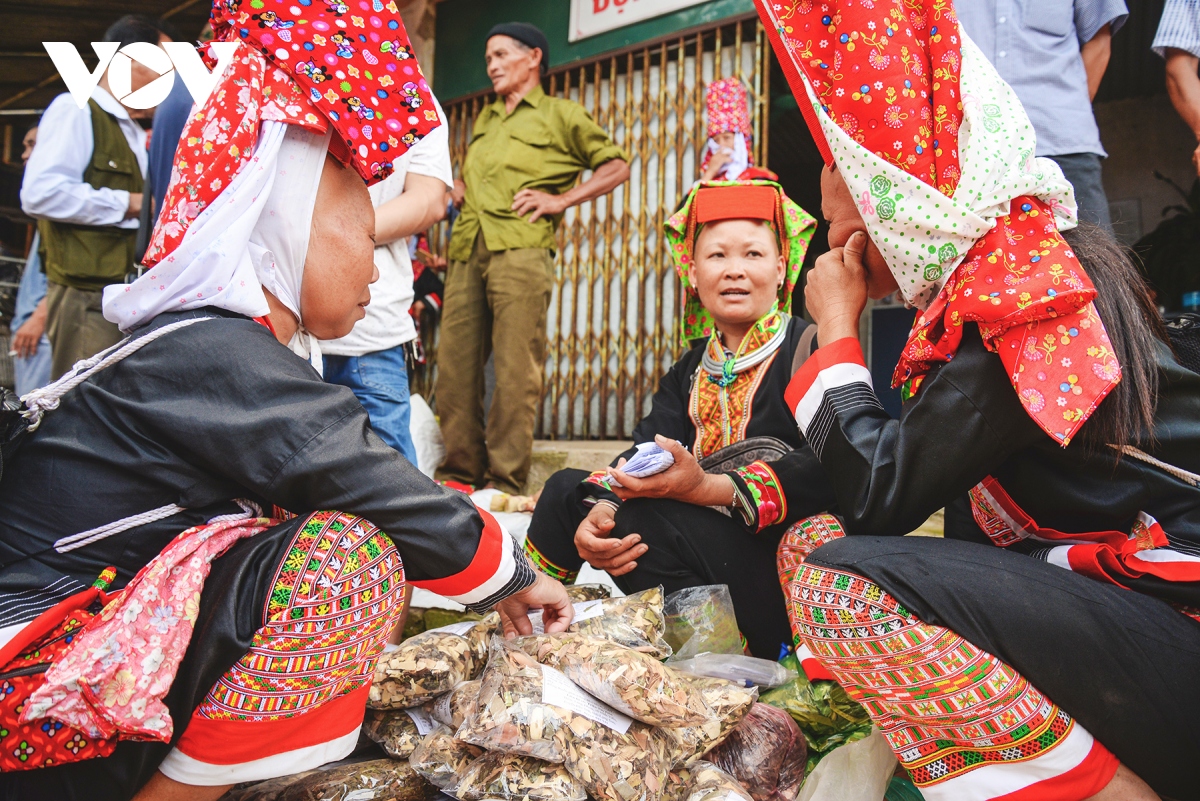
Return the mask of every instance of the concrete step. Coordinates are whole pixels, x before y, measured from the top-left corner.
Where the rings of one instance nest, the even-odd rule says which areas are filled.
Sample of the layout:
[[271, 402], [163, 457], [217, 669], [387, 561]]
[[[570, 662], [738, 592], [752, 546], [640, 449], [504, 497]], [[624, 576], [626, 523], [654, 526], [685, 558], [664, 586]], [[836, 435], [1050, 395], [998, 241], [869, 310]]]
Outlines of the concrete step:
[[570, 468], [591, 471], [601, 469], [608, 464], [618, 455], [632, 446], [632, 441], [602, 440], [538, 440], [534, 442], [531, 471], [525, 488], [525, 494], [532, 494], [541, 488], [551, 475], [561, 469]]

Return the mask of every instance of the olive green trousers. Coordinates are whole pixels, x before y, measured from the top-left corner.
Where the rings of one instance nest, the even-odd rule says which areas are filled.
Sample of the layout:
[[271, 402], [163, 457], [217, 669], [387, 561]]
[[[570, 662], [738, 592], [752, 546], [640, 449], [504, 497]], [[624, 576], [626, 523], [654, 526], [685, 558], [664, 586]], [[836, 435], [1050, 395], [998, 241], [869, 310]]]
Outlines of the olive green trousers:
[[52, 345], [52, 380], [57, 380], [78, 361], [89, 357], [119, 342], [123, 337], [117, 325], [106, 320], [102, 313], [102, 290], [91, 291], [81, 290], [51, 281], [48, 285], [46, 298], [47, 306], [47, 335]]
[[[480, 486], [488, 482], [507, 492], [520, 493], [530, 471], [534, 431], [544, 376], [547, 312], [555, 274], [552, 252], [540, 247], [489, 252], [480, 232], [469, 261], [452, 261], [448, 267], [437, 359], [436, 403], [447, 454], [435, 477]], [[493, 354], [496, 384], [486, 422], [484, 411], [485, 386], [484, 369], [489, 356]]]

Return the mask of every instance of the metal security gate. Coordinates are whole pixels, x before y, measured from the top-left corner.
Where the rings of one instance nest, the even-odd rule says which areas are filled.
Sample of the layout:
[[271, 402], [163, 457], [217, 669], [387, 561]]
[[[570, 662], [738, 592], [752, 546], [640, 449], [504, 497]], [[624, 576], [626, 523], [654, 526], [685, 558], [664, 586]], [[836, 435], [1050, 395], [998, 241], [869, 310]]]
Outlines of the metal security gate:
[[[558, 233], [558, 273], [548, 316], [548, 352], [538, 434], [539, 438], [582, 439], [625, 438], [648, 409], [660, 375], [674, 362], [681, 350], [677, 337], [679, 286], [661, 234], [663, 221], [674, 212], [699, 173], [699, 156], [705, 143], [705, 86], [712, 80], [737, 75], [748, 87], [754, 125], [754, 163], [765, 164], [770, 49], [757, 16], [692, 31], [555, 71], [546, 78], [547, 93], [579, 102], [631, 157], [631, 179], [611, 194], [568, 211]], [[451, 153], [456, 173], [460, 172], [472, 124], [482, 107], [495, 98], [489, 92], [446, 105], [450, 131]], [[444, 254], [447, 239], [443, 228], [435, 238], [434, 247]]]

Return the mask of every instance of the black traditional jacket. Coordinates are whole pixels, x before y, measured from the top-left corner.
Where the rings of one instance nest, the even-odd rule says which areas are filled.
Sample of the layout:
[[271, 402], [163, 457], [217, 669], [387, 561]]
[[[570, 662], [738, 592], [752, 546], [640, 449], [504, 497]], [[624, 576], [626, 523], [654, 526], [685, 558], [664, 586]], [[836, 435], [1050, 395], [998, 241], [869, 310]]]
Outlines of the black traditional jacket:
[[[763, 532], [767, 536], [780, 536], [788, 523], [826, 509], [833, 501], [832, 490], [819, 463], [807, 448], [784, 398], [801, 338], [809, 324], [801, 318], [788, 316], [783, 342], [765, 362], [744, 372], [725, 388], [720, 386], [701, 368], [705, 348], [716, 347], [711, 339], [697, 343], [661, 377], [648, 414], [634, 427], [634, 447], [617, 456], [612, 465], [635, 454], [637, 444], [653, 441], [656, 434], [679, 441], [700, 460], [731, 444], [758, 437], [772, 437], [793, 449], [781, 458], [762, 460], [729, 471], [738, 494], [739, 516], [750, 532]], [[618, 497], [608, 488], [603, 470], [592, 474], [579, 486], [578, 497], [586, 504], [601, 500], [620, 505]], [[789, 486], [801, 488], [800, 505], [791, 505], [781, 488]], [[746, 336], [759, 338], [758, 347], [769, 338], [770, 326], [760, 326]]]
[[[904, 405], [900, 420], [890, 419], [875, 397], [857, 339], [842, 339], [819, 349], [792, 380], [787, 395], [801, 429], [827, 475], [848, 534], [903, 535], [917, 528], [931, 513], [969, 495], [971, 514], [947, 515], [946, 536], [1009, 547], [1099, 580], [1118, 584], [1188, 607], [1200, 607], [1200, 489], [1169, 468], [1200, 474], [1200, 376], [1181, 366], [1164, 343], [1157, 348], [1160, 382], [1153, 435], [1133, 445], [1163, 465], [1103, 448], [1091, 453], [1078, 441], [1065, 448], [1045, 433], [1024, 410], [998, 356], [986, 350], [974, 323], [968, 323], [955, 359], [931, 370], [917, 395]], [[805, 498], [807, 485], [784, 478], [789, 504], [810, 506], [821, 498]]]
[[[240, 512], [235, 499], [251, 500], [269, 514], [274, 505], [297, 514], [335, 509], [367, 518], [393, 539], [412, 582], [475, 607], [485, 607], [533, 582], [532, 570], [491, 516], [482, 516], [466, 496], [435, 485], [371, 430], [366, 412], [347, 388], [324, 383], [310, 365], [280, 344], [266, 327], [239, 315], [212, 308], [157, 316], [138, 336], [187, 318], [209, 318], [166, 334], [67, 393], [19, 447], [0, 479], [0, 628], [22, 623], [92, 583], [107, 566], [117, 567], [116, 589], [124, 585], [178, 533], [220, 515]], [[63, 539], [169, 504], [181, 506], [178, 512], [64, 552]]]

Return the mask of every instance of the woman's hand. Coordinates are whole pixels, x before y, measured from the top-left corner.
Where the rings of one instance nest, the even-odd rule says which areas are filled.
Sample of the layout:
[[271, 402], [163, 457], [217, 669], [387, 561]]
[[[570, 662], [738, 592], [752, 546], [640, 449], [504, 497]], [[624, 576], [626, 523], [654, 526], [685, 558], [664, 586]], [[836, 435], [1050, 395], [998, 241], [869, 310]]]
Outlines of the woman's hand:
[[611, 576], [621, 576], [635, 569], [637, 565], [635, 559], [647, 551], [647, 546], [640, 545], [640, 535], [632, 534], [620, 539], [612, 539], [609, 535], [615, 524], [615, 510], [609, 503], [596, 503], [577, 529], [574, 541], [580, 557], [594, 568], [604, 570]]
[[671, 453], [675, 463], [663, 472], [640, 479], [629, 476], [617, 468], [609, 468], [607, 472], [623, 486], [611, 488], [622, 500], [641, 497], [654, 498], [668, 498], [702, 506], [716, 506], [727, 505], [731, 502], [733, 491], [731, 481], [726, 476], [706, 474], [691, 453], [676, 441], [656, 434], [655, 440], [658, 445]]
[[863, 258], [867, 243], [867, 235], [861, 231], [851, 235], [844, 248], [835, 248], [819, 257], [808, 274], [805, 289], [805, 307], [817, 323], [819, 344], [823, 346], [844, 337], [857, 337], [859, 320], [867, 300], [867, 273], [864, 266]]
[[721, 171], [732, 160], [733, 152], [730, 148], [721, 148], [714, 153], [702, 173], [702, 180], [714, 180]]
[[536, 579], [533, 585], [499, 602], [495, 607], [501, 618], [503, 632], [506, 639], [511, 639], [518, 635], [529, 635], [534, 632], [528, 616], [529, 610], [540, 608], [546, 633], [564, 632], [571, 623], [574, 612], [573, 606], [562, 584], [539, 571], [535, 571]]

